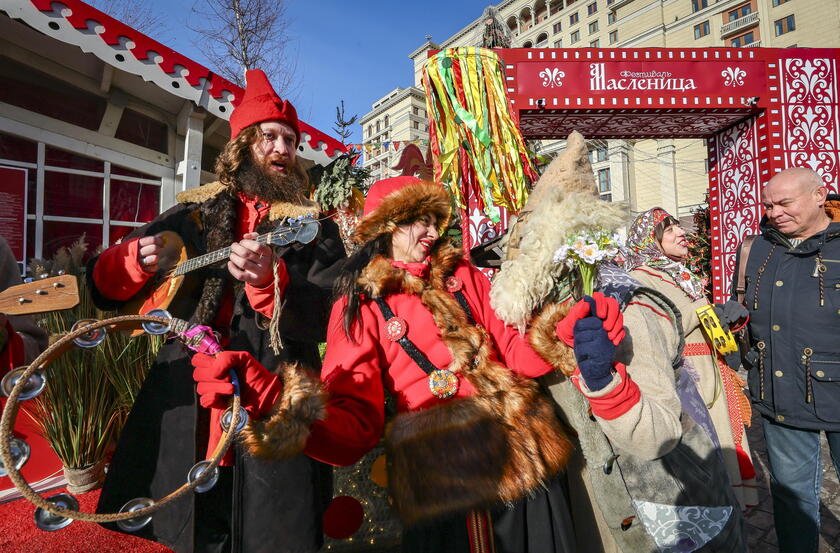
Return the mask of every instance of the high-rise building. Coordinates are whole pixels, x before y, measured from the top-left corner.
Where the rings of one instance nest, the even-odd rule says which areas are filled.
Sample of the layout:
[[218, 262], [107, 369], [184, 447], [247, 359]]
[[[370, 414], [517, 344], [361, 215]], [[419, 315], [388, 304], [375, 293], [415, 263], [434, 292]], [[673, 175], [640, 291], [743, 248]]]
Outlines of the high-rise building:
[[[531, 48], [710, 47], [840, 47], [840, 1], [832, 0], [509, 0], [494, 5], [496, 16], [510, 32], [513, 47]], [[606, 199], [629, 201], [634, 211], [642, 211], [657, 204], [688, 220], [692, 210], [703, 203], [708, 184], [707, 148], [702, 140], [627, 139], [591, 140], [592, 162], [601, 195]], [[422, 98], [422, 68], [430, 50], [451, 47], [480, 45], [487, 17], [478, 13], [477, 18], [447, 39], [436, 43], [427, 36], [425, 43], [409, 55], [414, 64], [415, 87], [396, 90], [376, 103], [373, 110], [363, 118], [365, 142], [382, 143], [369, 128], [371, 121], [394, 121], [398, 103], [388, 99], [411, 90], [412, 103]], [[563, 141], [556, 140], [529, 144], [547, 159], [563, 146]], [[366, 156], [365, 165], [383, 167], [385, 151], [377, 156]], [[397, 134], [395, 127], [389, 134], [389, 140], [408, 140], [408, 134]], [[426, 138], [426, 134], [415, 133], [420, 138]]]
[[[393, 169], [401, 154], [403, 146], [410, 143], [421, 143], [428, 138], [428, 124], [424, 91], [420, 87], [412, 86], [405, 88], [396, 88], [375, 102], [371, 110], [360, 119], [363, 141], [363, 166], [371, 170], [371, 175], [374, 180], [396, 175], [400, 172]], [[426, 147], [422, 145], [421, 150], [425, 153]]]

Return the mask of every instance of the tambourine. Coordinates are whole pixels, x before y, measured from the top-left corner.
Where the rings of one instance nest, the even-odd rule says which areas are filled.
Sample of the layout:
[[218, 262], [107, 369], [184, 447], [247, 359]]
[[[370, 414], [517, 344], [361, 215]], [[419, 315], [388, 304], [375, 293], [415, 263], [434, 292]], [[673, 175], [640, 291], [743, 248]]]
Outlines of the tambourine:
[[234, 437], [248, 422], [247, 412], [241, 407], [237, 374], [231, 370], [231, 380], [235, 389], [230, 405], [220, 419], [224, 433], [210, 458], [197, 463], [189, 470], [184, 484], [161, 499], [136, 498], [126, 503], [118, 513], [90, 513], [79, 511], [79, 503], [70, 495], [64, 493], [45, 498], [36, 493], [23, 478], [19, 470], [29, 458], [29, 447], [25, 442], [12, 436], [12, 431], [19, 408], [19, 402], [35, 397], [42, 392], [46, 384], [48, 365], [62, 354], [75, 346], [85, 348], [96, 348], [106, 337], [107, 331], [131, 331], [140, 327], [147, 333], [155, 335], [171, 334], [181, 340], [189, 349], [215, 355], [221, 350], [210, 329], [202, 326], [192, 326], [184, 320], [173, 318], [165, 310], [154, 310], [145, 315], [129, 315], [100, 320], [89, 319], [77, 321], [72, 330], [49, 347], [28, 366], [15, 369], [3, 377], [0, 387], [8, 398], [0, 420], [0, 471], [5, 471], [20, 493], [37, 506], [34, 520], [41, 530], [52, 531], [68, 526], [73, 520], [101, 523], [116, 523], [123, 531], [134, 532], [150, 523], [152, 514], [183, 495], [194, 492], [202, 493], [212, 488], [218, 479], [218, 465], [231, 444]]
[[712, 345], [720, 354], [725, 355], [732, 353], [738, 350], [738, 346], [733, 334], [730, 330], [722, 325], [712, 305], [706, 305], [696, 309], [697, 315], [704, 330]]

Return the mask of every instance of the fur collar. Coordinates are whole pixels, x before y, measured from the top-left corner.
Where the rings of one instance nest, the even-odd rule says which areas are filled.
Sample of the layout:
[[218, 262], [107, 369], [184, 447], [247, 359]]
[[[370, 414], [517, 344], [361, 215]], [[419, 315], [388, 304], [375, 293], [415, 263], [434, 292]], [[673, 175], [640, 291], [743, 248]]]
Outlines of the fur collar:
[[[287, 217], [294, 218], [309, 215], [317, 215], [321, 210], [317, 202], [311, 200], [307, 200], [301, 204], [294, 204], [287, 202], [275, 202], [271, 206], [267, 219], [273, 221]], [[216, 181], [193, 188], [178, 193], [176, 197], [177, 201], [181, 203], [202, 203], [217, 196], [228, 188], [220, 182]]]

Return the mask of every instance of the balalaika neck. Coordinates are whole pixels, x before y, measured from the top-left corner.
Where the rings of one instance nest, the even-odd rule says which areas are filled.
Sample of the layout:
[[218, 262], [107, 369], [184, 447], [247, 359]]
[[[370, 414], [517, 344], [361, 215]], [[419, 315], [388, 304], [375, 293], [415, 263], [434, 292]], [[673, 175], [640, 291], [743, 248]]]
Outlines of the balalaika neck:
[[[174, 276], [179, 276], [200, 268], [217, 263], [228, 258], [231, 253], [231, 247], [226, 247], [221, 249], [190, 259], [179, 264], [174, 271]], [[260, 243], [267, 243], [272, 233], [270, 232], [259, 236], [254, 240]]]

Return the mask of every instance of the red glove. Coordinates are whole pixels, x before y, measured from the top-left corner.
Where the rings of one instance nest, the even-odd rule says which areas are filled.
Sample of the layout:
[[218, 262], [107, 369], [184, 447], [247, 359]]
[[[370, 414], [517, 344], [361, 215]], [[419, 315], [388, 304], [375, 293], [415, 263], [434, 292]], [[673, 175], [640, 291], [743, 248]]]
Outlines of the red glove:
[[[626, 333], [623, 323], [623, 315], [616, 300], [605, 296], [599, 292], [594, 292], [591, 298], [595, 304], [595, 316], [603, 320], [603, 327], [612, 343], [617, 346], [622, 340]], [[574, 347], [574, 327], [576, 322], [590, 315], [590, 304], [582, 298], [577, 304], [573, 306], [565, 317], [557, 323], [556, 330], [557, 337], [570, 347]]]
[[192, 357], [192, 363], [195, 368], [193, 377], [197, 384], [196, 390], [200, 397], [200, 402], [203, 407], [221, 409], [227, 408], [228, 397], [234, 392], [229, 370], [234, 369], [239, 377], [240, 385], [241, 404], [248, 412], [250, 417], [259, 419], [266, 415], [278, 398], [282, 389], [282, 383], [278, 377], [270, 372], [248, 352], [240, 351], [224, 351], [215, 356], [197, 353]]

